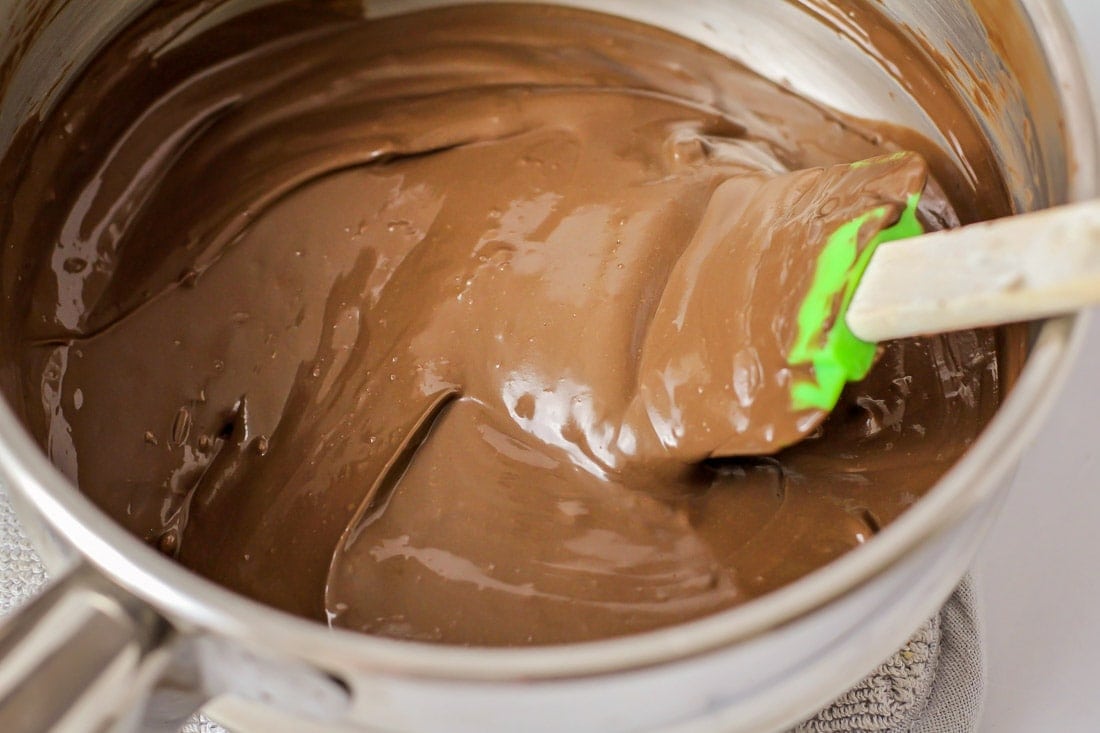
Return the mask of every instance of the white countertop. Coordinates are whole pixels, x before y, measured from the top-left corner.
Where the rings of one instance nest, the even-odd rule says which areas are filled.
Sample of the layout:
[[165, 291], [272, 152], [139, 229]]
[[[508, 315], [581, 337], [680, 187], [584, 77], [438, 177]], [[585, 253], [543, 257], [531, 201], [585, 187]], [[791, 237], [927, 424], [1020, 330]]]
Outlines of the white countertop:
[[[976, 573], [987, 635], [989, 677], [986, 710], [980, 733], [1073, 733], [1100, 730], [1100, 408], [1100, 311], [1094, 311], [1084, 347], [1068, 383], [1047, 421], [1046, 426], [1024, 458], [1007, 503], [979, 558]], [[1100, 80], [1100, 0], [1063, 0], [1074, 19], [1095, 80]]]

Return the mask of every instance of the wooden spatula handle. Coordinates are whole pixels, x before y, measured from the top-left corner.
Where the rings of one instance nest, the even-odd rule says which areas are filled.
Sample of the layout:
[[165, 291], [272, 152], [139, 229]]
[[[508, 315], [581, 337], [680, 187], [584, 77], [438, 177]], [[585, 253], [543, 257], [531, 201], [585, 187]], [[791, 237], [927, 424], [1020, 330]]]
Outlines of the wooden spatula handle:
[[992, 221], [881, 245], [873, 256], [861, 280], [847, 314], [847, 324], [855, 335], [870, 342], [1036, 319], [1070, 312], [1100, 302], [1100, 200]]

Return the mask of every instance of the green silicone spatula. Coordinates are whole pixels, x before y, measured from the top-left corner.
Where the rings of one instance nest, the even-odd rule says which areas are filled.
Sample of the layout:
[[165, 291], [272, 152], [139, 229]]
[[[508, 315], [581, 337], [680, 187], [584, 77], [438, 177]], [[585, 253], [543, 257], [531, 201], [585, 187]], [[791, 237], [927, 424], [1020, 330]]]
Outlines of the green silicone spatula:
[[949, 216], [942, 194], [928, 180], [928, 167], [917, 153], [900, 152], [852, 164], [730, 179], [715, 189], [696, 233], [669, 274], [659, 303], [650, 320], [637, 371], [638, 403], [663, 443], [685, 460], [771, 454], [812, 434], [835, 406], [846, 384], [864, 379], [872, 368], [881, 341], [1035, 319], [1074, 310], [1100, 300], [1100, 203], [1083, 204], [925, 235], [920, 221]]
[[[792, 406], [832, 409], [845, 382], [863, 379], [874, 360], [877, 343], [895, 339], [1039, 319], [1068, 313], [1100, 302], [1100, 201], [1090, 201], [924, 235], [915, 215], [920, 196], [914, 196], [898, 221], [882, 231], [854, 258], [853, 231], [861, 225], [857, 219], [834, 231], [819, 256], [813, 284], [799, 311], [799, 335], [788, 357], [792, 364], [812, 362], [817, 380], [792, 384]], [[838, 301], [835, 312], [829, 303]]]

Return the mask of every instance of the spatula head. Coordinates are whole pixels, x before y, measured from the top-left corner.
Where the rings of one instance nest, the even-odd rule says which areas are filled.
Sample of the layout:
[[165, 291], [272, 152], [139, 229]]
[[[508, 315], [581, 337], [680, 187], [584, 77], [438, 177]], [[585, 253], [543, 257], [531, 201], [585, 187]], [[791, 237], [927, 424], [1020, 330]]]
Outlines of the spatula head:
[[845, 311], [874, 249], [880, 243], [922, 232], [915, 212], [928, 175], [926, 163], [916, 153], [897, 153], [860, 162], [775, 175], [743, 176], [727, 180], [714, 193], [700, 227], [670, 275], [642, 347], [637, 396], [660, 439], [679, 457], [689, 460], [728, 456], [770, 454], [812, 433], [836, 403], [846, 382], [864, 378], [874, 362], [877, 346], [857, 340], [844, 323]]
[[[817, 256], [812, 283], [800, 306], [797, 316], [798, 333], [786, 360], [793, 367], [812, 365], [813, 373], [809, 378], [795, 379], [791, 386], [791, 406], [794, 410], [813, 409], [832, 411], [846, 383], [861, 380], [866, 376], [874, 362], [877, 346], [856, 337], [847, 326], [845, 316], [857, 286], [876, 248], [882, 243], [919, 235], [924, 231], [917, 217], [921, 191], [902, 191], [905, 195], [905, 205], [899, 216], [897, 202], [879, 205], [842, 224], [829, 235]], [[874, 171], [884, 168], [890, 163], [906, 161], [910, 153], [901, 154], [854, 163], [852, 168]]]

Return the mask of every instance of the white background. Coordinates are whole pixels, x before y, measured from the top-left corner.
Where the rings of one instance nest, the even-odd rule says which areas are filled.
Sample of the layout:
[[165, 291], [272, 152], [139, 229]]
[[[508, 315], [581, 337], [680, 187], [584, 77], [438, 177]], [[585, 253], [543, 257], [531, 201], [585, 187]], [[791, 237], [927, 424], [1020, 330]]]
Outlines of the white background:
[[[976, 570], [988, 643], [989, 681], [985, 718], [980, 733], [1075, 733], [1100, 730], [1100, 311], [1093, 311], [1087, 339], [1075, 369], [1043, 432], [1023, 460], [1007, 503], [981, 555]], [[1100, 0], [1063, 0], [1074, 19], [1096, 90], [1100, 79]]]

